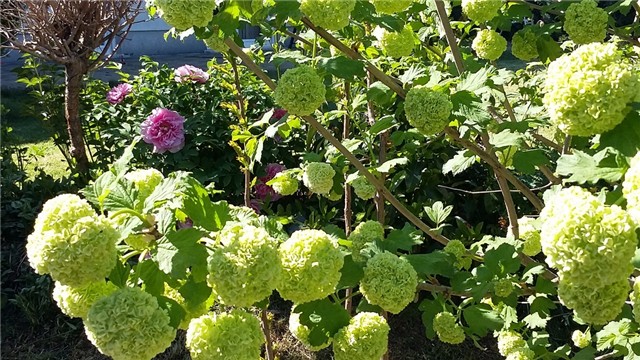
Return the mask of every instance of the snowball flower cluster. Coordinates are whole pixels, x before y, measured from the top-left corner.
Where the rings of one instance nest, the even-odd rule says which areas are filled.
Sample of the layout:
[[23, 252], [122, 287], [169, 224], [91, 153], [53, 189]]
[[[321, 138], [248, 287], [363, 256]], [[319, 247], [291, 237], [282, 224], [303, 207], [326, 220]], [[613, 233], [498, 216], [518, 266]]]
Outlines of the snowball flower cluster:
[[640, 82], [638, 73], [634, 69], [628, 59], [622, 57], [617, 50], [615, 44], [592, 43], [580, 47], [570, 54], [566, 54], [553, 61], [549, 66], [545, 83], [546, 93], [542, 101], [548, 110], [551, 123], [558, 127], [565, 134], [584, 137], [606, 132], [614, 128], [623, 121], [630, 110], [630, 105], [640, 90]]
[[407, 10], [409, 6], [413, 3], [413, 0], [371, 0], [371, 2], [375, 8], [378, 13], [393, 14]]
[[115, 265], [117, 253], [116, 248], [116, 242], [119, 238], [119, 234], [105, 217], [96, 215], [87, 202], [74, 195], [65, 194], [52, 199], [45, 203], [42, 211], [37, 218], [33, 233], [28, 236], [26, 248], [30, 264], [38, 274], [50, 274], [53, 279], [65, 285], [76, 287], [81, 287], [93, 282], [103, 280]]
[[331, 165], [327, 163], [313, 162], [306, 165], [304, 169], [303, 182], [308, 189], [315, 193], [322, 194], [328, 194], [333, 186], [333, 178], [335, 175], [335, 171]]
[[588, 323], [603, 324], [613, 319], [619, 313], [628, 293], [627, 279], [634, 269], [630, 262], [635, 252], [637, 241], [634, 224], [629, 215], [616, 205], [608, 206], [584, 189], [574, 186], [563, 189], [553, 196], [541, 213], [542, 224], [541, 241], [542, 249], [550, 266], [557, 268], [560, 281], [558, 291], [560, 299], [566, 306], [573, 309], [578, 317]]
[[415, 37], [413, 31], [410, 26], [406, 26], [399, 32], [389, 30], [379, 27], [374, 30], [374, 34], [379, 42], [380, 46], [388, 56], [395, 58], [411, 55], [415, 45]]
[[332, 343], [332, 339], [330, 338], [323, 344], [316, 346], [311, 345], [309, 341], [309, 337], [311, 330], [306, 326], [300, 323], [300, 314], [295, 312], [295, 305], [291, 312], [289, 319], [289, 329], [293, 336], [303, 344], [307, 348], [313, 351], [318, 351], [327, 347]]
[[278, 174], [285, 170], [285, 166], [280, 164], [274, 163], [270, 163], [265, 167], [266, 175], [258, 178], [258, 181], [255, 186], [254, 186], [257, 198], [261, 200], [264, 200], [268, 198], [272, 201], [276, 201], [280, 199], [281, 195], [272, 188], [273, 187], [267, 184], [271, 180]]
[[503, 3], [502, 0], [462, 0], [462, 9], [469, 19], [479, 23], [483, 23], [492, 19], [498, 15], [498, 11], [501, 7]]
[[591, 333], [589, 331], [585, 332], [583, 332], [579, 330], [575, 330], [572, 334], [571, 338], [574, 345], [579, 348], [584, 348], [588, 347], [591, 343], [592, 337], [591, 338]]
[[190, 65], [184, 65], [174, 70], [174, 80], [179, 83], [187, 82], [194, 83], [198, 83], [202, 84], [207, 82], [209, 78], [209, 74], [205, 71], [197, 67]]
[[608, 16], [607, 12], [597, 6], [597, 2], [593, 0], [581, 0], [583, 1], [572, 3], [565, 12], [564, 29], [572, 40], [577, 44], [586, 44], [594, 42], [602, 42], [606, 35]]
[[630, 299], [632, 302], [632, 306], [634, 318], [636, 322], [640, 322], [640, 277], [636, 277], [634, 280], [633, 286], [633, 290], [630, 295]]
[[131, 84], [125, 83], [121, 83], [114, 87], [107, 93], [106, 98], [107, 102], [113, 105], [118, 104], [123, 101], [126, 96], [131, 93], [133, 88]]
[[165, 350], [175, 338], [176, 330], [169, 325], [170, 321], [169, 314], [159, 306], [155, 297], [137, 288], [123, 288], [97, 300], [89, 310], [85, 323], [85, 329], [87, 337], [98, 349], [102, 353], [111, 357], [115, 360], [128, 360], [132, 359], [149, 360]]
[[227, 313], [205, 315], [191, 321], [186, 336], [186, 345], [189, 350], [193, 360], [255, 360], [260, 358], [261, 346], [264, 342], [264, 337], [262, 333], [259, 320], [255, 316], [240, 310], [233, 310]]
[[90, 308], [97, 300], [114, 292], [118, 289], [114, 284], [103, 281], [96, 281], [81, 287], [72, 287], [56, 282], [52, 295], [58, 306], [63, 313], [71, 317], [86, 318], [88, 312]]
[[422, 86], [417, 86], [410, 89], [407, 94], [405, 101], [404, 108], [407, 119], [410, 124], [426, 135], [434, 135], [442, 131], [449, 123], [449, 118], [453, 106], [447, 95]]
[[451, 240], [446, 244], [444, 248], [444, 252], [449, 253], [455, 256], [455, 260], [454, 265], [457, 269], [463, 269], [463, 268], [467, 269], [471, 266], [472, 262], [472, 258], [467, 256], [467, 250], [464, 244], [459, 240]]
[[300, 230], [293, 233], [291, 237], [280, 246], [279, 251], [283, 270], [277, 290], [282, 297], [295, 303], [304, 303], [321, 299], [334, 292], [341, 276], [340, 271], [344, 263], [344, 257], [338, 246], [337, 240], [320, 230]]
[[135, 187], [138, 191], [138, 199], [143, 202], [154, 190], [164, 179], [163, 174], [159, 171], [153, 168], [147, 169], [137, 169], [126, 174], [125, 175], [125, 179], [133, 183]]
[[377, 221], [370, 220], [361, 223], [350, 233], [348, 238], [352, 243], [351, 247], [353, 260], [357, 262], [363, 262], [367, 259], [360, 252], [365, 248], [366, 244], [371, 243], [377, 240], [384, 240], [384, 227]]
[[508, 278], [501, 278], [503, 279], [499, 279], [493, 283], [494, 287], [494, 292], [496, 296], [501, 297], [506, 297], [510, 295], [513, 291], [514, 289], [514, 284], [512, 280]]
[[299, 184], [297, 179], [291, 174], [286, 172], [283, 172], [275, 175], [273, 179], [267, 182], [267, 185], [270, 185], [275, 192], [276, 193], [283, 196], [293, 195], [298, 189]]
[[357, 197], [364, 200], [368, 200], [373, 198], [376, 193], [376, 188], [369, 181], [366, 177], [362, 176], [358, 176], [357, 178], [353, 180], [350, 184], [354, 190]]
[[492, 61], [497, 60], [502, 54], [506, 50], [507, 42], [505, 38], [495, 31], [487, 29], [483, 29], [478, 32], [472, 43], [472, 48], [480, 58]]
[[280, 79], [274, 92], [274, 98], [277, 104], [284, 108], [291, 114], [300, 116], [311, 115], [325, 100], [326, 89], [321, 78], [312, 67], [304, 65], [286, 71]]
[[181, 115], [174, 111], [164, 108], [155, 108], [152, 113], [141, 125], [141, 134], [143, 139], [146, 143], [154, 145], [153, 153], [163, 153], [167, 151], [174, 153], [182, 149], [185, 143], [184, 124], [185, 119]]
[[637, 226], [640, 226], [640, 152], [631, 159], [630, 166], [626, 173], [622, 185], [623, 194], [627, 202], [627, 211], [634, 220]]
[[536, 227], [536, 219], [529, 217], [523, 217], [518, 219], [519, 231], [519, 235], [520, 239], [524, 241], [524, 246], [522, 251], [525, 255], [530, 256], [534, 256], [542, 251], [541, 245], [541, 241], [540, 232]]
[[437, 335], [440, 340], [445, 343], [452, 344], [458, 344], [462, 343], [465, 339], [465, 334], [463, 328], [458, 324], [456, 319], [451, 313], [447, 312], [440, 312], [434, 317], [433, 322], [433, 328]]
[[512, 44], [511, 51], [514, 56], [524, 61], [528, 61], [536, 58], [539, 56], [537, 48], [537, 36], [530, 25], [520, 30], [515, 33], [512, 38]]
[[170, 25], [179, 30], [185, 30], [194, 26], [205, 27], [213, 18], [213, 13], [217, 6], [215, 0], [155, 0], [155, 4], [158, 8], [160, 17]]
[[368, 261], [365, 269], [363, 278], [360, 285], [360, 290], [370, 304], [377, 305], [386, 311], [396, 314], [400, 313], [414, 298], [418, 281], [418, 277], [416, 272], [410, 263], [406, 260], [388, 252], [384, 252], [375, 255]]
[[280, 263], [278, 255], [277, 242], [262, 228], [234, 222], [230, 222], [220, 231], [217, 238], [221, 245], [213, 253], [208, 260], [208, 267], [209, 273], [208, 282], [223, 304], [240, 307], [247, 307], [269, 296], [276, 286], [280, 273]]
[[335, 336], [333, 347], [335, 360], [378, 360], [386, 353], [388, 345], [388, 336], [390, 329], [385, 319], [378, 314], [370, 312], [362, 312], [353, 317], [347, 326], [338, 331]]
[[225, 41], [223, 35], [220, 31], [218, 26], [213, 26], [212, 29], [213, 35], [203, 40], [206, 46], [211, 49], [218, 52], [225, 52], [228, 48], [224, 41]]
[[528, 348], [518, 348], [506, 356], [505, 360], [533, 360], [537, 357], [536, 356], [534, 351]]
[[498, 333], [498, 344], [497, 342], [498, 349], [501, 355], [505, 356], [505, 357], [519, 349], [527, 348], [527, 344], [520, 334], [514, 331], [506, 330]]
[[349, 24], [350, 14], [354, 9], [356, 4], [356, 0], [300, 0], [300, 10], [309, 17], [310, 20], [315, 24], [328, 30], [340, 30]]

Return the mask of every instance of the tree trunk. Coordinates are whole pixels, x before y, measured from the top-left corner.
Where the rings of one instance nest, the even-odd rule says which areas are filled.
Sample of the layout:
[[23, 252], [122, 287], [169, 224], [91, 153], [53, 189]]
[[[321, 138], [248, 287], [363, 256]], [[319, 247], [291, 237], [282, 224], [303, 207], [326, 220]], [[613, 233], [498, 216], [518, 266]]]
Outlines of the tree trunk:
[[80, 60], [65, 64], [65, 90], [65, 115], [67, 123], [67, 128], [71, 144], [70, 151], [71, 156], [76, 160], [76, 169], [79, 174], [87, 177], [89, 169], [89, 162], [87, 157], [85, 145], [83, 137], [83, 129], [80, 117], [80, 95], [83, 76], [87, 65]]

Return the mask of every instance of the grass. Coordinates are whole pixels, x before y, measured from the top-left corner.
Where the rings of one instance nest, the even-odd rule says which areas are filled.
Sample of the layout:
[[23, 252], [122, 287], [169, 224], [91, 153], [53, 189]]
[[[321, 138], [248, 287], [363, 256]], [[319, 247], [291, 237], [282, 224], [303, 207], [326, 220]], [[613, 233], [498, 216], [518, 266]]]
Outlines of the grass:
[[[40, 170], [56, 179], [60, 179], [71, 174], [68, 165], [62, 153], [56, 146], [52, 138], [53, 132], [46, 123], [30, 114], [28, 110], [31, 105], [30, 97], [25, 90], [3, 90], [0, 96], [1, 103], [9, 111], [2, 118], [2, 126], [13, 128], [8, 139], [1, 139], [9, 144], [14, 145], [23, 155], [25, 161], [23, 165], [31, 180], [38, 174]], [[13, 159], [18, 159], [16, 154]]]

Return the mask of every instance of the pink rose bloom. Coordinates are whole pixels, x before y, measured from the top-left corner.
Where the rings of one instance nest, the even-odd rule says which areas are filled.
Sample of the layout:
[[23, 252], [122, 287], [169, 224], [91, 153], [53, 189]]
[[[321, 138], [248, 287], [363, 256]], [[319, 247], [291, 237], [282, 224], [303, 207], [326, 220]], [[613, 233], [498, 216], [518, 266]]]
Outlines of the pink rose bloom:
[[141, 125], [141, 135], [146, 143], [154, 145], [154, 153], [163, 153], [167, 151], [174, 153], [182, 149], [185, 143], [184, 124], [185, 119], [176, 112], [165, 108], [156, 108], [152, 113]]
[[121, 83], [111, 89], [106, 95], [106, 99], [110, 104], [115, 105], [120, 103], [127, 95], [131, 93], [132, 89], [132, 85], [125, 83]]
[[181, 82], [206, 83], [209, 78], [209, 74], [203, 70], [194, 66], [190, 65], [184, 65], [174, 70], [175, 81], [181, 83]]
[[258, 181], [254, 187], [257, 198], [263, 200], [269, 197], [271, 201], [275, 201], [279, 200], [282, 196], [274, 191], [272, 187], [265, 184], [269, 181], [275, 177], [279, 173], [285, 170], [287, 168], [282, 165], [274, 163], [266, 165], [266, 176], [258, 178]]

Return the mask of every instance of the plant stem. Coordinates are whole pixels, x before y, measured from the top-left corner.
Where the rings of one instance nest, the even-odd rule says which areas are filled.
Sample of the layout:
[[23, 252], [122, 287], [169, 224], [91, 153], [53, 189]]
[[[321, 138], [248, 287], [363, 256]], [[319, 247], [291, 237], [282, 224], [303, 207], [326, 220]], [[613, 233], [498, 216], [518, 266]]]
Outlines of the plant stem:
[[137, 211], [133, 209], [123, 208], [109, 215], [109, 219], [114, 219], [118, 216], [124, 214], [129, 214], [134, 216], [141, 220], [144, 226], [147, 227], [151, 227], [155, 224], [150, 224], [145, 216]]
[[[352, 198], [352, 190], [350, 185], [345, 182], [344, 187], [344, 227], [347, 238], [351, 234], [352, 220], [352, 210], [351, 206]], [[351, 115], [349, 111], [345, 111], [345, 114], [343, 118], [343, 126], [342, 139], [343, 141], [349, 138], [350, 128], [350, 117]], [[353, 303], [352, 298], [353, 292], [353, 288], [347, 288], [344, 308], [351, 314]], [[349, 107], [351, 99], [351, 86], [349, 81], [345, 81], [344, 85], [345, 99], [345, 109]], [[346, 180], [346, 173], [345, 178]]]
[[275, 359], [274, 355], [270, 331], [270, 327], [269, 320], [267, 314], [267, 309], [266, 307], [261, 310], [261, 318], [262, 328], [265, 338], [266, 346], [265, 344], [266, 360], [273, 360]]
[[[233, 71], [235, 88], [236, 88], [235, 94], [238, 107], [240, 114], [239, 124], [246, 126], [247, 122], [244, 104], [244, 99], [242, 95], [242, 90], [241, 83], [239, 77], [239, 73], [235, 59], [229, 55], [228, 61], [231, 63]], [[247, 167], [242, 169], [244, 177], [244, 190], [243, 194], [244, 204], [246, 207], [250, 207], [251, 203], [250, 197], [251, 187], [251, 173], [249, 168]]]

